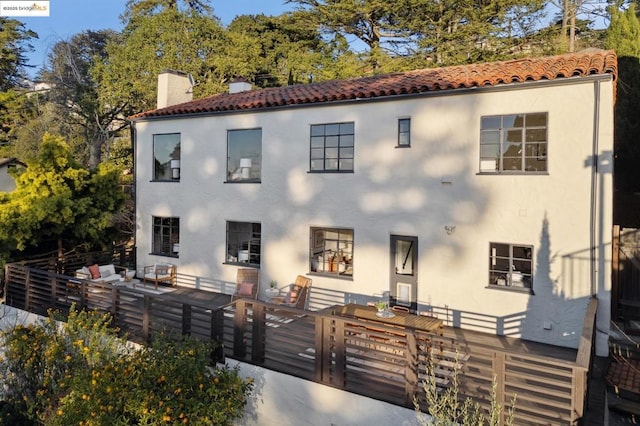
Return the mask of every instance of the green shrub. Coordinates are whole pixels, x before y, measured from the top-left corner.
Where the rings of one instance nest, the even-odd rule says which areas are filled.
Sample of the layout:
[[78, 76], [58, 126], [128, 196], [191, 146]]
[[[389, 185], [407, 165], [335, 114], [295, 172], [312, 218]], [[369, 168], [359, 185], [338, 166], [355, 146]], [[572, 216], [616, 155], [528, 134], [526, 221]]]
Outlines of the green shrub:
[[134, 348], [110, 326], [110, 316], [91, 312], [78, 312], [72, 308], [66, 323], [57, 324], [53, 315], [38, 325], [19, 326], [0, 334], [0, 344], [6, 349], [0, 361], [0, 400], [13, 407], [21, 407], [23, 416], [37, 424], [58, 425], [194, 424], [199, 425], [228, 424], [241, 416], [248, 396], [253, 386], [250, 380], [243, 380], [236, 370], [225, 367], [211, 367], [211, 355], [216, 346], [186, 337], [172, 338], [160, 335], [149, 347]]
[[439, 388], [435, 371], [435, 364], [431, 355], [427, 368], [427, 378], [421, 383], [425, 393], [429, 417], [421, 412], [418, 399], [414, 397], [414, 405], [418, 422], [423, 426], [431, 425], [448, 426], [460, 425], [465, 426], [481, 426], [486, 424], [492, 426], [504, 425], [509, 426], [514, 424], [516, 396], [515, 393], [502, 424], [500, 419], [504, 414], [504, 408], [496, 399], [496, 384], [495, 377], [492, 388], [490, 409], [486, 414], [479, 404], [470, 398], [466, 398], [462, 402], [459, 393], [459, 378], [461, 367], [457, 355], [451, 375], [451, 383], [444, 389]]

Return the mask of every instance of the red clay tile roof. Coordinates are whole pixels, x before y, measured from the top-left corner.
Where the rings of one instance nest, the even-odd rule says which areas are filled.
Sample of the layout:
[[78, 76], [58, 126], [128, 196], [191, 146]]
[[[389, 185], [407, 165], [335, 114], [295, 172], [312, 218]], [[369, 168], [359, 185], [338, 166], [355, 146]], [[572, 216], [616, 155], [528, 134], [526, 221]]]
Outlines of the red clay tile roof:
[[262, 110], [274, 107], [335, 102], [358, 99], [366, 99], [476, 87], [491, 86], [529, 81], [547, 80], [603, 74], [612, 74], [615, 81], [617, 77], [617, 58], [613, 51], [590, 49], [583, 52], [546, 57], [438, 68], [434, 68], [366, 77], [263, 89], [231, 94], [220, 94], [181, 104], [149, 111], [134, 115], [131, 119], [189, 114], [255, 110]]

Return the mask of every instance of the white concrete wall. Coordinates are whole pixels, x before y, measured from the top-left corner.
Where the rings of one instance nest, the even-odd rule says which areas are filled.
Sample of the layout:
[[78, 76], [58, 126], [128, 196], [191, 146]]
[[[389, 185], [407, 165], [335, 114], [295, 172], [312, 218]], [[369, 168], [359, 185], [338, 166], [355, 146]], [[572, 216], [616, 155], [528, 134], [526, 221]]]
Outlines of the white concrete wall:
[[[575, 85], [519, 84], [520, 90], [477, 90], [456, 94], [380, 102], [352, 103], [346, 105], [282, 109], [263, 112], [137, 122], [137, 241], [139, 266], [167, 260], [177, 263], [179, 273], [234, 282], [237, 266], [225, 265], [225, 221], [255, 221], [262, 224], [261, 286], [273, 279], [284, 284], [309, 271], [309, 233], [312, 226], [354, 228], [354, 280], [313, 275], [313, 286], [366, 295], [388, 290], [390, 234], [411, 235], [419, 237], [419, 261], [418, 298], [421, 302], [452, 309], [456, 325], [576, 348], [589, 295], [596, 293], [601, 298], [600, 327], [607, 330], [610, 283], [613, 123], [613, 88], [610, 80], [602, 83], [598, 126], [594, 126], [594, 80], [577, 79]], [[548, 175], [478, 175], [480, 116], [548, 111]], [[309, 126], [313, 124], [355, 121], [355, 173], [340, 174], [309, 173]], [[489, 241], [534, 245], [534, 295], [487, 288]], [[262, 184], [225, 184], [227, 129], [262, 128]], [[179, 182], [152, 182], [152, 134], [181, 132], [181, 178]], [[180, 216], [180, 259], [151, 256], [151, 216]], [[590, 283], [591, 186], [593, 131], [597, 128], [601, 169], [597, 179], [596, 255], [597, 283]], [[396, 149], [398, 117], [411, 117], [411, 149]], [[448, 235], [443, 226], [456, 225], [455, 233]], [[442, 176], [450, 176], [452, 184], [441, 184]]]
[[255, 387], [253, 393], [245, 409], [244, 417], [236, 424], [246, 426], [303, 426], [337, 426], [384, 425], [405, 426], [418, 424], [415, 410], [405, 408], [358, 395], [327, 386], [240, 362], [230, 360], [226, 363], [232, 367], [238, 366], [241, 376], [254, 379]]

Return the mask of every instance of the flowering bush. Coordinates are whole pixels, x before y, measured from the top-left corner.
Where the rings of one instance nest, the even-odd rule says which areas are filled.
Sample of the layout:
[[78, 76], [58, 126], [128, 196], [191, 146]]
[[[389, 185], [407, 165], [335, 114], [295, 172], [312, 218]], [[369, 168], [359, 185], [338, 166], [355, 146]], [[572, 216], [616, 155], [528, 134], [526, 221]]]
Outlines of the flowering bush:
[[[110, 326], [110, 315], [102, 315], [95, 312], [78, 312], [72, 308], [66, 323], [57, 324], [52, 315], [40, 324], [27, 326], [18, 325], [0, 335], [0, 345], [4, 347], [4, 353], [0, 360], [0, 399], [15, 412], [18, 408], [31, 422], [53, 425], [206, 424], [229, 424], [235, 419], [240, 418], [248, 396], [253, 386], [250, 380], [243, 380], [235, 370], [224, 367], [210, 367], [214, 345], [186, 337], [175, 339], [164, 336], [157, 338], [151, 346], [135, 349]], [[10, 420], [0, 409], [0, 425]]]

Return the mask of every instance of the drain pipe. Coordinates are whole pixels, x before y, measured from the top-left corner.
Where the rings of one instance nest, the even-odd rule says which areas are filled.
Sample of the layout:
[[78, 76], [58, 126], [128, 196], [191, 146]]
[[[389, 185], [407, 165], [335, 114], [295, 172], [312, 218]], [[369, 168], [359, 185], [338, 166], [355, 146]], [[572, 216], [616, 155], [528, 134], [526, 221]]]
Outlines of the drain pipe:
[[591, 295], [597, 296], [597, 258], [596, 254], [597, 234], [597, 222], [598, 214], [597, 210], [598, 202], [598, 198], [597, 194], [598, 188], [598, 174], [599, 158], [598, 154], [599, 146], [600, 94], [600, 80], [594, 80], [594, 108], [593, 127], [592, 150], [591, 184], [590, 205], [590, 285]]

